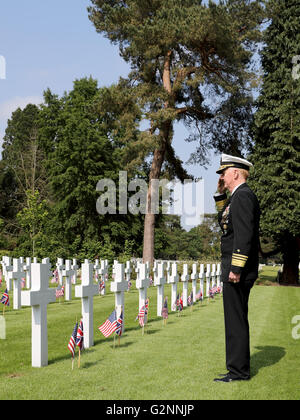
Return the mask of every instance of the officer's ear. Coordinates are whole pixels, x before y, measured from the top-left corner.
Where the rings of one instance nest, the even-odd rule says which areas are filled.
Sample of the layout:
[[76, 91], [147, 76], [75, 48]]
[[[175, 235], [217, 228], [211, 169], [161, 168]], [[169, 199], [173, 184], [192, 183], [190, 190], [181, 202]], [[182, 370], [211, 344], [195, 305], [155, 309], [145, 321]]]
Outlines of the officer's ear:
[[235, 168], [233, 170], [233, 176], [234, 180], [237, 180], [239, 177], [239, 170]]

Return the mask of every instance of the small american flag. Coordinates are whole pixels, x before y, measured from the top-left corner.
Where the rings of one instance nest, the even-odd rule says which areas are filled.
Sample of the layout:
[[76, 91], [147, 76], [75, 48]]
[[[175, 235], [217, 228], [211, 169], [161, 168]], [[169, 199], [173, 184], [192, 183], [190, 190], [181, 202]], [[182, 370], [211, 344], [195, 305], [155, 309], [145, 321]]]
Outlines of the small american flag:
[[1, 269], [0, 272], [0, 287], [2, 285], [3, 277]]
[[203, 296], [201, 290], [199, 290], [196, 295], [195, 297], [197, 301], [200, 300], [202, 301], [203, 300]]
[[22, 278], [21, 281], [21, 287], [22, 289], [25, 288], [26, 283], [25, 278]]
[[209, 296], [210, 298], [214, 298], [214, 296], [217, 292], [217, 288], [218, 287], [214, 286], [209, 290]]
[[181, 296], [180, 298], [178, 293], [177, 298], [176, 305], [176, 309], [180, 311], [180, 313], [183, 309], [183, 300]]
[[145, 306], [144, 304], [140, 309], [137, 318], [136, 316], [136, 321], [138, 318], [140, 326], [143, 327], [145, 325], [146, 317], [148, 313], [149, 307], [149, 300], [148, 298], [145, 302]]
[[58, 283], [58, 271], [57, 269], [53, 271], [53, 276], [51, 280], [51, 284]]
[[132, 283], [130, 279], [128, 282], [128, 286], [127, 290], [129, 291], [132, 286]]
[[139, 323], [142, 328], [144, 325], [144, 320], [146, 309], [145, 310], [145, 305], [143, 305], [140, 309], [138, 315], [137, 314], [136, 320], [139, 320]]
[[117, 327], [117, 320], [116, 311], [114, 310], [106, 321], [98, 328], [101, 333], [107, 338], [108, 337], [114, 332], [116, 331]]
[[122, 311], [119, 318], [118, 318], [117, 322], [117, 326], [116, 331], [115, 331], [118, 336], [121, 337], [123, 330], [123, 311]]
[[162, 309], [162, 315], [163, 319], [168, 319], [168, 298], [166, 297], [164, 301], [164, 305]]
[[101, 293], [105, 288], [105, 284], [104, 280], [101, 279], [99, 283], [99, 293]]
[[193, 303], [193, 292], [191, 291], [190, 295], [189, 295], [187, 300], [188, 306], [191, 306]]
[[153, 284], [153, 279], [151, 275], [149, 278], [150, 280], [149, 285], [152, 286]]
[[56, 290], [56, 299], [61, 298], [59, 297], [64, 297], [64, 286], [60, 287], [62, 288], [58, 287]]
[[77, 332], [76, 339], [76, 344], [82, 351], [83, 345], [83, 322], [81, 318]]
[[6, 288], [5, 292], [4, 292], [0, 302], [6, 306], [10, 306], [10, 304], [8, 291]]
[[72, 355], [72, 358], [74, 358], [75, 354], [76, 339], [77, 337], [78, 323], [76, 322], [73, 332], [71, 336], [68, 344], [68, 348]]

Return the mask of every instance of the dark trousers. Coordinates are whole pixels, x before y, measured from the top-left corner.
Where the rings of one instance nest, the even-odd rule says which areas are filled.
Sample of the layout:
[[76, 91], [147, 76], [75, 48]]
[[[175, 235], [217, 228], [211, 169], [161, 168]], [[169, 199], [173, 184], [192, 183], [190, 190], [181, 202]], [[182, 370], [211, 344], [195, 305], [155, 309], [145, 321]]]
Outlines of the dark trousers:
[[250, 378], [250, 341], [249, 334], [248, 311], [248, 301], [253, 282], [248, 282], [242, 281], [238, 283], [224, 282], [223, 285], [223, 299], [225, 326], [226, 350], [226, 366], [232, 378], [239, 378], [246, 379]]

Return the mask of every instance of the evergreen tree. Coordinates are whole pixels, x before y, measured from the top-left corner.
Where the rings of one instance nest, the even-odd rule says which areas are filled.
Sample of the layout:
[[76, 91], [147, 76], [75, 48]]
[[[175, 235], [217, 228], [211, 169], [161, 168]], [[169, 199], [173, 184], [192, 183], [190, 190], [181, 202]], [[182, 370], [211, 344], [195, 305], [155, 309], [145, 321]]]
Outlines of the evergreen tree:
[[[117, 96], [115, 87], [98, 89], [96, 80], [90, 78], [75, 81], [73, 89], [59, 98], [49, 90], [45, 92], [45, 102], [41, 110], [41, 120], [40, 141], [47, 155], [46, 167], [48, 172], [52, 204], [48, 224], [49, 235], [52, 239], [51, 246], [56, 248], [62, 255], [75, 255], [93, 258], [97, 256], [103, 257], [105, 248], [116, 255], [122, 253], [125, 241], [134, 239], [137, 250], [141, 241], [140, 236], [141, 222], [140, 218], [125, 214], [98, 214], [96, 205], [99, 194], [96, 189], [98, 181], [105, 178], [114, 181], [117, 187], [121, 168], [122, 154], [122, 146], [119, 139], [126, 130], [119, 115], [116, 102], [119, 98], [119, 112], [122, 112], [121, 99]], [[118, 125], [118, 134], [114, 131]]]
[[300, 5], [298, 0], [270, 0], [268, 4], [268, 12], [272, 20], [265, 33], [265, 46], [262, 53], [263, 81], [261, 92], [258, 101], [258, 110], [255, 116], [255, 125], [254, 134], [255, 144], [252, 159], [254, 163], [254, 171], [251, 184], [259, 199], [262, 211], [261, 226], [262, 234], [274, 240], [283, 255], [283, 282], [293, 284], [298, 283], [298, 272], [300, 241], [300, 96], [300, 79], [296, 77], [293, 67], [294, 57], [299, 54], [300, 36]]
[[[241, 153], [242, 146], [247, 138], [247, 130], [251, 108], [251, 97], [248, 91], [252, 76], [248, 68], [255, 42], [260, 38], [259, 26], [263, 13], [260, 1], [238, 0], [229, 0], [206, 4], [200, 0], [135, 0], [121, 1], [91, 0], [93, 4], [89, 9], [89, 16], [99, 33], [103, 33], [111, 42], [119, 45], [121, 55], [131, 66], [132, 70], [127, 81], [143, 113], [143, 117], [149, 122], [149, 128], [141, 134], [137, 142], [130, 144], [130, 150], [134, 152], [136, 165], [150, 155], [151, 159], [147, 208], [144, 225], [144, 245], [143, 260], [153, 262], [155, 215], [150, 212], [152, 195], [151, 180], [160, 178], [165, 163], [168, 167], [168, 171], [182, 181], [189, 177], [172, 146], [174, 121], [183, 121], [191, 130], [190, 141], [197, 140], [198, 144], [193, 160], [201, 164], [206, 161], [207, 151], [212, 146], [227, 152]], [[222, 129], [214, 132], [214, 128]]]

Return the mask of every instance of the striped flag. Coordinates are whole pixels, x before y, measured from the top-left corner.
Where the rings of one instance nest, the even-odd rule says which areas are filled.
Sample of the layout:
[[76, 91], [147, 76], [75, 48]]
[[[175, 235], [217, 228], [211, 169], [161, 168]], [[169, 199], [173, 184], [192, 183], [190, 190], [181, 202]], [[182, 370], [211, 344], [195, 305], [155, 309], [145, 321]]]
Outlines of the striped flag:
[[64, 286], [60, 287], [62, 288], [58, 287], [56, 290], [56, 299], [61, 298], [59, 297], [64, 297]]
[[162, 315], [163, 319], [168, 319], [168, 298], [166, 297], [164, 301], [164, 305], [162, 309]]
[[114, 310], [106, 321], [98, 328], [101, 333], [107, 338], [108, 337], [114, 332], [116, 331], [117, 327], [117, 320], [116, 311]]
[[99, 293], [101, 293], [104, 289], [105, 291], [105, 283], [103, 279], [102, 278], [99, 282]]
[[183, 309], [183, 301], [182, 297], [183, 296], [179, 297], [179, 293], [177, 296], [176, 305], [176, 309], [180, 311], [180, 313]]
[[139, 320], [139, 323], [142, 328], [144, 325], [144, 320], [146, 309], [144, 304], [140, 309], [138, 314], [136, 318], [136, 320]]
[[209, 296], [210, 298], [214, 298], [214, 296], [217, 292], [217, 287], [214, 285], [209, 291]]
[[76, 339], [76, 346], [78, 346], [82, 351], [83, 345], [83, 322], [81, 318], [77, 332]]
[[203, 296], [201, 290], [199, 290], [196, 295], [196, 297], [195, 295], [196, 301], [201, 300], [202, 301], [203, 300]]
[[4, 292], [0, 302], [6, 306], [10, 306], [10, 304], [8, 291], [6, 288], [5, 292]]
[[137, 318], [136, 316], [136, 321], [138, 318], [140, 326], [143, 327], [145, 324], [147, 320], [147, 316], [149, 308], [149, 299], [146, 299], [145, 304], [140, 308]]
[[188, 297], [187, 302], [188, 306], [191, 306], [193, 303], [193, 291], [191, 291], [190, 295]]
[[72, 355], [72, 358], [74, 358], [75, 354], [76, 339], [77, 337], [78, 324], [76, 321], [76, 324], [74, 328], [73, 332], [71, 336], [68, 344], [68, 348]]
[[56, 268], [53, 272], [53, 276], [51, 282], [51, 284], [58, 283], [58, 271]]
[[115, 331], [118, 336], [121, 337], [123, 329], [123, 311], [122, 311], [119, 318], [118, 318], [117, 322], [117, 326], [116, 331]]

